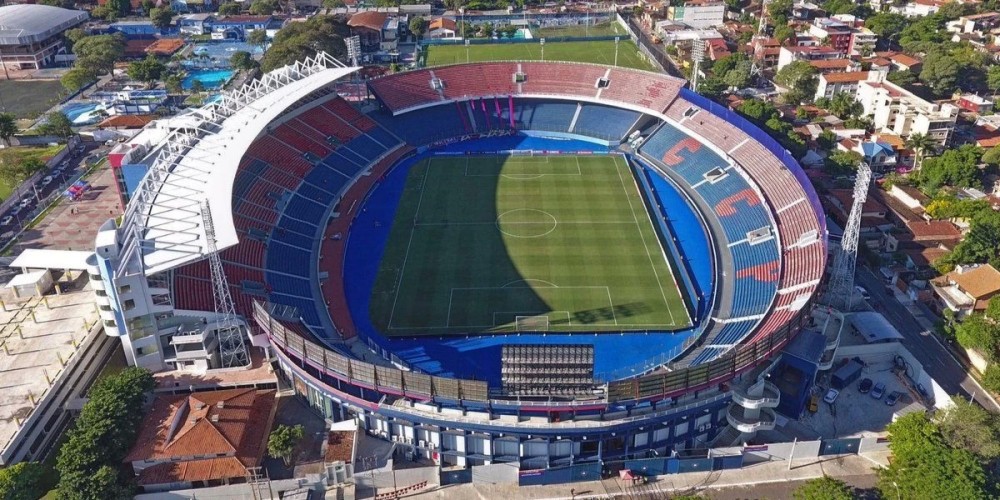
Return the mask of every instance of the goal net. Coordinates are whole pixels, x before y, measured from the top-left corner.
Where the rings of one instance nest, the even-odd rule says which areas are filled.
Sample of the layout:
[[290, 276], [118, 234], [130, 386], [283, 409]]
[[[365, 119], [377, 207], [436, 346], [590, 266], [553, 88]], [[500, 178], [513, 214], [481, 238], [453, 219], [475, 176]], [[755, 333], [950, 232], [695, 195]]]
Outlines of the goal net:
[[545, 331], [549, 329], [549, 317], [545, 315], [529, 316], [521, 316], [519, 315], [515, 317], [515, 322], [517, 331]]
[[510, 153], [511, 156], [535, 156], [535, 151], [533, 150], [512, 150]]

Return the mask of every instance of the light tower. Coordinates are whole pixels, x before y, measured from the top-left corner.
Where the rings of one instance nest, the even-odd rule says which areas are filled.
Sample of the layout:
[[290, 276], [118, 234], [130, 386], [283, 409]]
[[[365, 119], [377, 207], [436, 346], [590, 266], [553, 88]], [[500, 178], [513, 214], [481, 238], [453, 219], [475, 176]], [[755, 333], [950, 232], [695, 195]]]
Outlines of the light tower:
[[691, 82], [692, 91], [693, 90], [697, 92], [700, 81], [700, 68], [705, 56], [705, 41], [701, 39], [697, 39], [692, 42], [691, 54], [693, 65], [692, 69]]
[[851, 310], [853, 304], [855, 271], [859, 240], [860, 224], [871, 178], [871, 169], [865, 162], [861, 162], [858, 167], [853, 193], [853, 201], [841, 242], [840, 249], [835, 257], [831, 274], [830, 285], [827, 295], [827, 304], [846, 312]]
[[[768, 22], [768, 8], [771, 0], [762, 0], [759, 22], [757, 32], [752, 39], [754, 41], [762, 40], [767, 38], [766, 29]], [[763, 78], [763, 54], [757, 54], [757, 51], [755, 50], [751, 59], [752, 64], [750, 73], [752, 82], [759, 83], [759, 79]]]
[[242, 328], [236, 317], [235, 308], [230, 292], [227, 280], [217, 248], [213, 221], [208, 200], [204, 200], [201, 205], [201, 209], [206, 238], [207, 250], [210, 266], [215, 309], [217, 317], [217, 328], [221, 361], [224, 368], [245, 366], [249, 364], [249, 355], [243, 339], [244, 333]]

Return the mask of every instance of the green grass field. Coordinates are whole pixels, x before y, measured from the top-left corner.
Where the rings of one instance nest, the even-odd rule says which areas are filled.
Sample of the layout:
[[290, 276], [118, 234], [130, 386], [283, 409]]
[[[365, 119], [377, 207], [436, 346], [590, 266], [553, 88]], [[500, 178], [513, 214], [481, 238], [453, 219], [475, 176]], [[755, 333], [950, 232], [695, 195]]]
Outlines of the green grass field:
[[389, 336], [430, 335], [514, 331], [598, 331], [673, 330], [688, 327], [690, 320], [675, 279], [629, 167], [620, 158], [585, 156], [515, 156], [507, 157], [433, 157], [413, 167], [409, 173], [374, 287], [370, 312], [375, 325]]
[[531, 32], [534, 38], [580, 37], [587, 36], [610, 36], [617, 35], [628, 36], [627, 31], [616, 22], [605, 22], [603, 23], [589, 25], [578, 25], [556, 26], [536, 28], [531, 28]]
[[59, 80], [0, 80], [0, 98], [2, 98], [2, 106], [5, 112], [10, 112], [20, 119], [37, 117], [57, 103], [66, 92]]
[[[546, 61], [567, 61], [613, 65], [615, 58], [615, 41], [587, 41], [585, 42], [550, 42], [545, 44], [544, 55]], [[542, 51], [539, 43], [510, 43], [504, 44], [471, 45], [468, 49], [468, 62], [475, 62], [505, 60], [540, 60]], [[426, 47], [426, 66], [434, 66], [466, 62], [466, 47], [462, 45], [432, 45]], [[626, 38], [619, 43], [618, 52], [618, 66], [653, 71], [654, 67], [641, 56], [635, 44]]]

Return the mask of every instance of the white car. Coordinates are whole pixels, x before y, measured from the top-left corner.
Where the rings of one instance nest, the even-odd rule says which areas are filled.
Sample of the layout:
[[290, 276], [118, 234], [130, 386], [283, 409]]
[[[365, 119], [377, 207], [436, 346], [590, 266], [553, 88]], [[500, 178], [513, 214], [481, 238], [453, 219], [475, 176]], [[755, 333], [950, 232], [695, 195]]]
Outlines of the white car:
[[836, 400], [839, 395], [839, 391], [831, 388], [824, 396], [823, 401], [829, 404], [833, 404]]
[[20, 205], [21, 208], [25, 208], [31, 204], [33, 200], [30, 198], [26, 198], [21, 200]]
[[41, 184], [43, 187], [48, 185], [52, 182], [53, 178], [50, 174], [49, 176], [45, 176], [41, 181]]
[[13, 220], [13, 216], [7, 215], [9, 216], [5, 216], [1, 221], [0, 219], [0, 226], [6, 226], [10, 224]]
[[858, 294], [865, 300], [870, 300], [870, 295], [869, 293], [864, 287], [860, 286], [856, 286], [855, 289]]

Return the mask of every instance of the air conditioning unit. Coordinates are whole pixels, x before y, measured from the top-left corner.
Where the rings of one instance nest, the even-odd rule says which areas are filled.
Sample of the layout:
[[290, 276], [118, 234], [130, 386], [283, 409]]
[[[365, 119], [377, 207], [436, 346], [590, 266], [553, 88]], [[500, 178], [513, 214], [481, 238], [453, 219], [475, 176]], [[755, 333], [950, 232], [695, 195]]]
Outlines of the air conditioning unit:
[[426, 442], [423, 440], [419, 440], [418, 442], [418, 446], [422, 448], [426, 447]]
[[401, 442], [401, 436], [397, 435], [393, 435], [392, 437], [392, 441], [395, 442]]
[[410, 437], [406, 438], [406, 443], [413, 446], [414, 442], [413, 438], [408, 438]]

